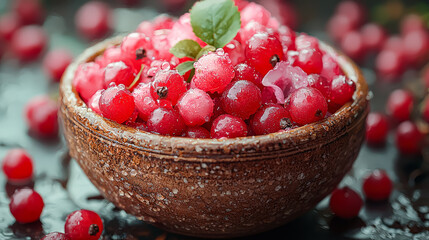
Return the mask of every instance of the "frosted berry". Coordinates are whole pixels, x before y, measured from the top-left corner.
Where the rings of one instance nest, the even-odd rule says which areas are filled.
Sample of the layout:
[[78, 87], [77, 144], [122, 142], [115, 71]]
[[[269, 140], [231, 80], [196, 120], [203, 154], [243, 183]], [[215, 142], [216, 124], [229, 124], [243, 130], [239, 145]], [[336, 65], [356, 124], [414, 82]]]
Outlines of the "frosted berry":
[[109, 119], [118, 123], [122, 123], [129, 119], [133, 113], [135, 109], [135, 105], [133, 96], [131, 94], [122, 84], [118, 86], [112, 86], [108, 88], [102, 93], [100, 98], [99, 103], [100, 110], [103, 116], [104, 117]]
[[329, 82], [330, 83], [334, 77], [338, 76], [343, 74], [338, 64], [334, 58], [330, 55], [328, 54], [324, 54], [322, 58], [323, 63], [323, 67], [322, 71], [320, 75], [327, 79]]
[[251, 66], [245, 63], [240, 63], [234, 67], [235, 75], [235, 79], [233, 79], [238, 81], [242, 80], [246, 80], [251, 82], [258, 86], [261, 89], [263, 89], [262, 80], [262, 76]]
[[44, 236], [41, 240], [71, 240], [66, 234], [57, 232], [53, 232], [51, 233], [50, 233]]
[[99, 105], [101, 95], [104, 91], [104, 89], [100, 89], [102, 90], [98, 90], [88, 101], [87, 105], [96, 113], [100, 115], [102, 115], [100, 108], [100, 103]]
[[195, 68], [195, 75], [193, 81], [196, 87], [204, 91], [212, 93], [216, 92], [221, 93], [227, 86], [235, 76], [234, 69], [231, 61], [229, 57], [225, 54], [221, 54], [221, 51], [216, 53], [210, 53], [202, 57], [194, 64]]
[[183, 77], [177, 71], [173, 70], [162, 70], [157, 72], [152, 83], [151, 89], [151, 93], [154, 100], [166, 100], [171, 101], [172, 105], [176, 105], [176, 104], [179, 99], [186, 91], [186, 83]]
[[24, 61], [31, 61], [37, 59], [41, 54], [47, 45], [48, 39], [45, 32], [41, 27], [37, 26], [26, 26], [17, 30], [13, 36], [11, 40], [11, 49], [14, 54], [19, 60]]
[[122, 54], [125, 54], [128, 58], [138, 60], [145, 58], [147, 56], [148, 50], [152, 48], [150, 38], [148, 38], [145, 34], [139, 33], [131, 33], [124, 38], [121, 44], [121, 48]]
[[21, 23], [17, 15], [13, 13], [8, 13], [0, 17], [0, 39], [1, 39], [7, 42], [11, 41], [12, 37], [17, 30], [21, 27]]
[[139, 116], [142, 120], [147, 121], [149, 117], [154, 110], [159, 107], [158, 104], [153, 98], [151, 94], [151, 86], [150, 84], [146, 84], [140, 83], [134, 90], [132, 94], [133, 98], [134, 96], [135, 105], [139, 113]]
[[107, 65], [104, 70], [104, 84], [106, 87], [113, 83], [117, 85], [123, 84], [124, 86], [129, 87], [133, 82], [135, 78], [137, 73], [134, 69], [123, 62], [119, 61], [120, 62], [114, 62]]
[[240, 14], [241, 16], [241, 20], [242, 26], [246, 26], [251, 20], [255, 21], [265, 26], [267, 25], [270, 19], [271, 15], [271, 13], [262, 6], [258, 4], [252, 2], [252, 3], [247, 4], [241, 12]]
[[332, 212], [337, 216], [341, 218], [348, 219], [354, 218], [358, 215], [363, 204], [362, 198], [353, 190], [348, 187], [338, 189], [334, 190], [331, 196], [329, 205]]
[[303, 33], [296, 37], [295, 42], [295, 46], [297, 51], [300, 51], [306, 49], [313, 49], [317, 51], [319, 51], [319, 43], [318, 39], [312, 36], [310, 36], [304, 33]]
[[278, 28], [279, 38], [280, 41], [282, 45], [284, 53], [285, 53], [289, 50], [295, 50], [295, 46], [296, 34], [292, 29], [288, 27], [283, 25]]
[[245, 51], [245, 55], [248, 62], [260, 73], [264, 75], [276, 65], [279, 61], [283, 60], [284, 56], [282, 45], [278, 38], [274, 35], [266, 33], [257, 33], [250, 38], [246, 44]]
[[410, 119], [411, 112], [413, 108], [414, 102], [412, 93], [406, 90], [400, 89], [393, 91], [389, 96], [387, 102], [386, 108], [386, 112], [394, 119], [399, 122], [401, 122]]
[[263, 107], [257, 111], [251, 119], [250, 126], [255, 135], [260, 135], [267, 134], [277, 132], [281, 130], [286, 129], [292, 127], [292, 123], [290, 119], [289, 113], [287, 111], [283, 106], [275, 104], [270, 104]]
[[44, 58], [43, 63], [44, 70], [47, 75], [53, 80], [56, 82], [59, 82], [63, 74], [70, 63], [72, 62], [73, 58], [72, 54], [67, 50], [63, 49], [58, 49], [48, 52]]
[[362, 27], [361, 32], [363, 43], [365, 48], [372, 51], [380, 51], [383, 46], [387, 38], [387, 35], [384, 29], [380, 25], [373, 23], [368, 23]]
[[239, 32], [239, 35], [241, 39], [241, 42], [244, 46], [247, 42], [247, 41], [257, 33], [266, 32], [270, 31], [267, 27], [253, 20], [252, 20], [242, 27]]
[[227, 114], [223, 114], [225, 115], [221, 115], [214, 120], [212, 124], [211, 131], [211, 137], [214, 138], [228, 138], [243, 137], [247, 136], [248, 131], [246, 123], [241, 119], [237, 117]]
[[68, 215], [65, 224], [64, 228], [65, 230], [65, 234], [72, 240], [98, 240], [103, 232], [103, 224], [102, 220], [98, 214], [92, 211], [83, 209], [75, 211]]
[[240, 63], [244, 62], [245, 59], [244, 54], [244, 50], [241, 44], [241, 43], [236, 40], [233, 39], [230, 43], [226, 44], [223, 48], [223, 49], [226, 55], [227, 53], [228, 55], [231, 60], [232, 65], [234, 66]]
[[187, 126], [198, 126], [202, 125], [210, 120], [210, 119], [213, 114], [214, 105], [213, 101], [209, 95], [205, 92], [199, 89], [189, 89], [183, 96], [180, 100], [177, 105], [178, 110], [184, 121]]
[[75, 16], [75, 24], [78, 31], [82, 36], [89, 40], [92, 40], [100, 38], [106, 35], [111, 29], [112, 15], [110, 7], [105, 3], [97, 1], [90, 1], [79, 8]]
[[210, 138], [210, 132], [206, 129], [203, 127], [189, 127], [185, 132], [185, 137], [194, 138]]
[[356, 86], [355, 82], [349, 79], [345, 76], [344, 75], [340, 75], [333, 79], [331, 85], [330, 97], [329, 99], [332, 103], [337, 104], [342, 106], [343, 105], [348, 102], [352, 100], [353, 95], [356, 90]]
[[147, 122], [147, 126], [149, 131], [155, 133], [163, 135], [176, 136], [181, 136], [185, 128], [185, 124], [182, 118], [178, 112], [174, 110], [170, 109], [160, 108], [156, 108], [151, 114]]
[[316, 74], [309, 74], [307, 78], [309, 85], [309, 87], [311, 87], [315, 88], [320, 91], [325, 98], [328, 99], [330, 95], [331, 89], [330, 82], [324, 77], [320, 75]]
[[74, 77], [72, 84], [73, 86], [80, 95], [83, 100], [86, 101], [93, 96], [94, 93], [99, 90], [104, 88], [104, 79], [103, 72], [100, 65], [96, 63], [92, 62], [88, 62], [80, 65], [76, 71]]
[[223, 93], [220, 99], [222, 108], [227, 113], [239, 117], [243, 119], [247, 119], [258, 110], [262, 103], [261, 92], [259, 88], [253, 83], [249, 81], [242, 80], [238, 81], [235, 81], [230, 84]]
[[395, 141], [397, 149], [403, 154], [416, 155], [420, 153], [422, 145], [423, 137], [424, 137], [423, 133], [421, 133], [417, 126], [413, 122], [409, 121], [404, 121], [398, 126], [396, 130]]
[[41, 24], [43, 21], [45, 17], [45, 13], [42, 4], [41, 6], [41, 1], [37, 0], [14, 0], [13, 3], [13, 8], [14, 12], [18, 15], [20, 20], [24, 25], [35, 24]]
[[6, 156], [2, 159], [2, 168], [4, 173], [9, 181], [18, 182], [25, 181], [31, 179], [33, 175], [33, 161], [30, 155], [23, 149], [12, 149], [7, 152]]
[[289, 98], [286, 102], [286, 107], [289, 111], [292, 121], [300, 125], [304, 125], [318, 121], [324, 118], [327, 112], [328, 107], [326, 100], [323, 95], [320, 91], [314, 88], [309, 87], [305, 87], [297, 90], [292, 93]]
[[385, 171], [383, 170], [374, 170], [371, 174], [366, 177], [365, 178], [363, 184], [363, 191], [367, 199], [374, 201], [381, 201], [386, 200], [389, 198], [392, 191], [393, 186], [392, 181]]
[[57, 118], [58, 108], [56, 102], [52, 100], [46, 96], [37, 96], [29, 101], [25, 107], [24, 112], [26, 122], [30, 132], [34, 134], [39, 137], [48, 138], [56, 137], [58, 134], [58, 122]]
[[386, 116], [380, 113], [374, 113], [369, 113], [367, 118], [366, 121], [366, 142], [370, 145], [382, 145], [385, 143], [389, 129], [389, 124], [388, 120]]
[[306, 73], [311, 74], [320, 74], [323, 68], [322, 53], [319, 51], [314, 49], [308, 48], [299, 51], [298, 56], [294, 64], [299, 67], [303, 69]]
[[17, 222], [22, 223], [28, 223], [37, 221], [39, 219], [44, 207], [44, 203], [42, 197], [35, 191], [31, 189], [27, 188], [23, 188], [18, 190], [12, 195], [9, 207], [11, 214], [13, 215]]

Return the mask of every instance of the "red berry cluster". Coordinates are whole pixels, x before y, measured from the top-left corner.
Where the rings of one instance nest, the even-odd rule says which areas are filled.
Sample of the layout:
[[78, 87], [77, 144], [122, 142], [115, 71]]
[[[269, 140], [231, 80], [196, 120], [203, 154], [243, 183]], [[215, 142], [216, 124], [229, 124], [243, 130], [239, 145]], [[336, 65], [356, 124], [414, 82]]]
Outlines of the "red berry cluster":
[[[348, 187], [344, 187], [336, 189], [332, 192], [329, 204], [331, 211], [337, 216], [341, 218], [348, 219], [356, 217], [359, 213], [363, 205], [362, 197], [355, 191]], [[392, 181], [385, 171], [381, 170], [374, 170], [368, 175], [364, 179], [362, 187], [363, 192], [367, 199], [371, 201], [384, 201], [388, 200], [391, 194], [393, 187]]]
[[366, 24], [367, 12], [364, 6], [357, 1], [353, 1], [347, 0], [342, 2], [338, 5], [335, 13], [328, 23], [327, 29], [332, 38], [339, 43], [342, 49], [351, 57], [359, 62], [363, 61], [366, 56], [370, 53], [376, 53], [375, 68], [378, 74], [382, 79], [391, 80], [397, 80], [407, 68], [414, 67], [419, 67], [429, 60], [429, 33], [422, 17], [418, 15], [412, 14], [405, 16], [402, 20], [400, 28], [400, 35], [395, 35], [389, 36], [386, 30], [379, 24], [370, 22]]
[[221, 48], [210, 50], [195, 59], [193, 69], [182, 73], [179, 68], [184, 63], [194, 60], [187, 56], [177, 57], [169, 50], [182, 40], [192, 40], [201, 48], [211, 49], [193, 31], [190, 14], [186, 13], [176, 20], [165, 16], [160, 16], [151, 22], [145, 21], [140, 24], [135, 32], [125, 37], [120, 45], [107, 48], [103, 54], [91, 62], [80, 65], [75, 74], [73, 85], [81, 97], [94, 112], [116, 122], [154, 133], [165, 135], [205, 138], [231, 138], [266, 134], [285, 130], [322, 120], [351, 100], [356, 88], [356, 83], [344, 75], [334, 57], [322, 50], [316, 38], [303, 34], [297, 36], [289, 27], [280, 25], [265, 8], [258, 4], [244, 1], [236, 1], [241, 10], [241, 27], [234, 39]]

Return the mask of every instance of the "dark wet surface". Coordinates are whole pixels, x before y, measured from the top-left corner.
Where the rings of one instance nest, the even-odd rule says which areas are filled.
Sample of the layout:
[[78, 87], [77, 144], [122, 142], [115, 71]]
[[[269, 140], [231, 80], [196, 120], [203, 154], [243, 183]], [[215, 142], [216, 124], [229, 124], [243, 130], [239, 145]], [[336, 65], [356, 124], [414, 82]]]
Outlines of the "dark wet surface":
[[[8, 209], [9, 197], [17, 187], [7, 182], [0, 173], [0, 239], [40, 239], [44, 234], [54, 231], [63, 232], [65, 218], [70, 212], [82, 208], [94, 210], [102, 216], [105, 224], [103, 239], [190, 239], [190, 238], [167, 233], [140, 221], [118, 209], [112, 204], [102, 198], [74, 161], [68, 157], [67, 149], [62, 138], [47, 142], [28, 135], [23, 116], [23, 105], [34, 96], [42, 94], [57, 95], [57, 84], [51, 84], [40, 69], [40, 61], [23, 65], [11, 59], [3, 59], [0, 65], [0, 159], [4, 156], [7, 150], [16, 147], [25, 148], [34, 158], [36, 171], [34, 181], [27, 186], [35, 188], [44, 198], [45, 208], [40, 221], [24, 225], [16, 223]], [[341, 185], [348, 185], [361, 193], [361, 179], [372, 169], [380, 168], [385, 169], [395, 182], [395, 189], [389, 201], [378, 203], [366, 202], [358, 218], [350, 220], [344, 220], [334, 217], [327, 208], [328, 199], [323, 200], [316, 208], [290, 223], [272, 231], [244, 239], [413, 239], [429, 239], [429, 159], [421, 157], [412, 158], [399, 156], [395, 148], [391, 134], [388, 141], [384, 147], [376, 149], [363, 146], [359, 156], [351, 172], [346, 176]], [[72, 16], [67, 6], [76, 7], [77, 3], [70, 1], [58, 7], [51, 7], [50, 13], [44, 25], [51, 37], [51, 47], [67, 47], [76, 54], [82, 51], [88, 44], [77, 38], [72, 31], [67, 31]], [[120, 8], [114, 11], [118, 21], [115, 28], [118, 33], [132, 30], [142, 19], [149, 19], [157, 15], [153, 8], [147, 7], [143, 9], [131, 10]], [[400, 84], [387, 84], [375, 83], [374, 73], [368, 69], [363, 69], [375, 97], [371, 101], [371, 109], [382, 112], [388, 93], [393, 89], [398, 88]], [[314, 19], [314, 23], [306, 23], [302, 28], [323, 39], [327, 39], [321, 22]], [[406, 85], [412, 85], [418, 81], [415, 73], [411, 72], [406, 75]]]

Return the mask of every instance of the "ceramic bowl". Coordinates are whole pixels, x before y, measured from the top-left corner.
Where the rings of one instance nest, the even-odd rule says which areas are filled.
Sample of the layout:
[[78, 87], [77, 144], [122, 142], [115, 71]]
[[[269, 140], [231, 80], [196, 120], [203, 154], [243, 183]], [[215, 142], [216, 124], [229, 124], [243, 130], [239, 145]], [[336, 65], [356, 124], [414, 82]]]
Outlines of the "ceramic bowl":
[[345, 74], [356, 82], [357, 88], [353, 102], [347, 103], [333, 115], [319, 122], [303, 126], [289, 131], [257, 136], [218, 140], [214, 139], [197, 139], [163, 136], [142, 131], [110, 121], [98, 115], [89, 109], [72, 86], [72, 79], [79, 64], [93, 60], [112, 44], [119, 44], [122, 38], [118, 37], [100, 43], [86, 50], [68, 67], [60, 85], [61, 106], [59, 111], [65, 136], [71, 155], [78, 163], [90, 180], [99, 190], [104, 197], [120, 208], [142, 220], [171, 232], [198, 237], [223, 238], [250, 235], [278, 227], [296, 218], [312, 208], [332, 191], [351, 168], [358, 154], [364, 138], [364, 127], [368, 109], [368, 87], [358, 67], [348, 58], [328, 45], [322, 43], [320, 48], [334, 55]]

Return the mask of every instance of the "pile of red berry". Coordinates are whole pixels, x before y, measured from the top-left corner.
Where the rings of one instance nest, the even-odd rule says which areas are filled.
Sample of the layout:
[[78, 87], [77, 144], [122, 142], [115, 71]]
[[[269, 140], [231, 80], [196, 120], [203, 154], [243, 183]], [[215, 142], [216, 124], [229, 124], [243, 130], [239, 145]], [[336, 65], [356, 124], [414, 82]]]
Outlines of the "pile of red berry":
[[[183, 15], [176, 20], [166, 16], [160, 16], [151, 22], [145, 21], [140, 24], [136, 31], [125, 37], [120, 45], [107, 48], [104, 53], [93, 61], [80, 65], [75, 74], [73, 85], [81, 97], [93, 111], [113, 121], [157, 134], [198, 138], [228, 138], [267, 134], [286, 130], [321, 120], [333, 113], [343, 105], [351, 100], [356, 88], [355, 82], [344, 76], [334, 57], [319, 47], [319, 40], [305, 34], [296, 35], [288, 26], [283, 26], [261, 5], [244, 1], [234, 1], [240, 6], [241, 12], [234, 6], [232, 1], [220, 1], [208, 0], [196, 3], [190, 12]], [[214, 19], [209, 19], [210, 14], [202, 12], [215, 5], [221, 10]]]

